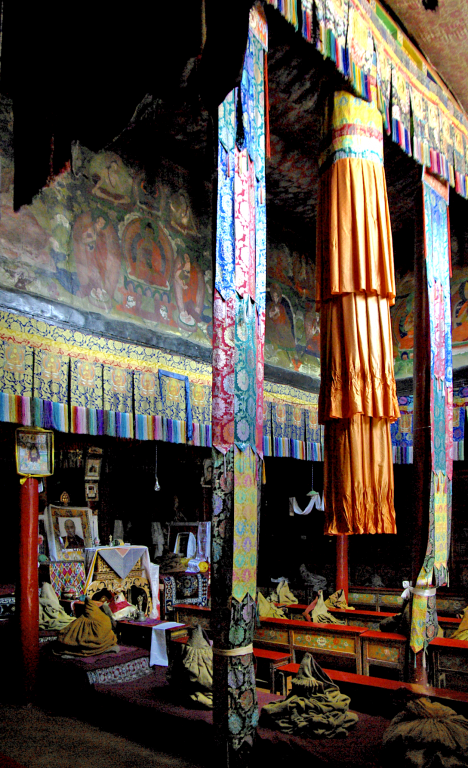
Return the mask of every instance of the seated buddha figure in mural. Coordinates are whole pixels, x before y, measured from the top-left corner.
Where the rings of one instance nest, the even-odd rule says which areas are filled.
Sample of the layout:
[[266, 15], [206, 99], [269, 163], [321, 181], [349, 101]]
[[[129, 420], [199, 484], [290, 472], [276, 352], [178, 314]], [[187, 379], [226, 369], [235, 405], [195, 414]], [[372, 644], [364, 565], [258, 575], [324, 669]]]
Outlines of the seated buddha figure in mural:
[[205, 292], [205, 284], [203, 275], [201, 270], [197, 263], [185, 252], [182, 257], [177, 257], [174, 266], [174, 289], [175, 299], [179, 312], [179, 324], [182, 328], [195, 330], [203, 312]]
[[268, 343], [286, 350], [294, 350], [296, 346], [294, 331], [294, 324], [291, 306], [285, 297], [283, 296], [281, 288], [278, 283], [273, 283], [270, 288], [269, 293], [269, 297], [267, 291], [266, 315], [265, 338]]
[[125, 227], [122, 236], [122, 249], [124, 253], [129, 276], [150, 285], [169, 288], [169, 279], [172, 271], [173, 261], [173, 250], [169, 239], [163, 227], [150, 219], [132, 216]]
[[121, 249], [116, 229], [105, 213], [98, 210], [82, 213], [76, 220], [73, 227], [73, 248], [78, 278], [80, 283], [79, 296], [88, 297], [91, 304], [106, 311], [110, 309], [120, 274], [121, 266]]

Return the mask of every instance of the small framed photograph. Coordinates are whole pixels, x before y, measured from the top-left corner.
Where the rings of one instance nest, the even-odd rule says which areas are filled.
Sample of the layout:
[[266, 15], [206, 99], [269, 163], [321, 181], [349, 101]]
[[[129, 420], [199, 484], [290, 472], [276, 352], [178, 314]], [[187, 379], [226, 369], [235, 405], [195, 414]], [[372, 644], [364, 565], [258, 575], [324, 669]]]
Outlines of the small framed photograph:
[[85, 491], [86, 499], [96, 501], [99, 499], [98, 494], [98, 483], [88, 482], [85, 485]]
[[16, 458], [16, 465], [18, 474], [26, 476], [37, 477], [44, 477], [52, 475], [54, 470], [54, 436], [53, 431], [36, 428], [17, 428], [15, 436]]
[[100, 478], [102, 457], [88, 456], [86, 460], [85, 471], [85, 480], [96, 481]]

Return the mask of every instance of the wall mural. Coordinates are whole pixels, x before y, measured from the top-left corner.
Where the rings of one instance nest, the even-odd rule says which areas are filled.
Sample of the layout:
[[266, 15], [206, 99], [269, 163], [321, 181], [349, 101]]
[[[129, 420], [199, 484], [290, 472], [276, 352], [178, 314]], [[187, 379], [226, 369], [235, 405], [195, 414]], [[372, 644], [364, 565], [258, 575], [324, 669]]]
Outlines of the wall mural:
[[[397, 277], [397, 296], [395, 304], [392, 310], [392, 326], [394, 346], [395, 374], [397, 378], [410, 377], [413, 372], [414, 316], [414, 277], [411, 272], [401, 277]], [[468, 365], [468, 268], [454, 265], [451, 281], [452, 348], [453, 352], [453, 369]]]
[[291, 251], [285, 244], [269, 242], [267, 253], [267, 282], [265, 344], [265, 362], [269, 364], [317, 377], [320, 370], [319, 360], [320, 346], [319, 317], [315, 308], [315, 265], [309, 256], [298, 251]]
[[75, 149], [71, 169], [65, 171], [37, 196], [31, 205], [13, 213], [13, 159], [11, 147], [11, 117], [4, 110], [0, 118], [2, 171], [0, 201], [0, 286], [19, 289], [87, 311], [99, 312], [113, 318], [133, 322], [166, 333], [183, 336], [200, 345], [211, 347], [212, 293], [210, 221], [194, 215], [192, 202], [183, 181], [188, 175], [178, 166], [166, 168], [163, 178], [150, 185], [141, 169], [133, 167], [113, 152], [92, 152], [78, 145]]
[[[83, 310], [98, 313], [187, 339], [207, 348], [211, 348], [212, 310], [211, 236], [209, 216], [195, 213], [186, 170], [167, 164], [161, 177], [150, 184], [141, 168], [133, 167], [113, 152], [92, 152], [82, 147], [76, 147], [71, 169], [65, 171], [30, 204], [13, 213], [13, 188], [12, 113], [6, 98], [0, 106], [0, 146], [1, 168], [0, 208], [0, 287], [18, 289]], [[268, 241], [265, 347], [265, 363], [319, 378], [320, 331], [315, 302], [315, 263], [306, 250], [293, 250], [278, 239]], [[396, 378], [412, 377], [414, 280], [412, 273], [397, 276], [397, 298], [391, 314]], [[454, 266], [451, 284], [454, 369], [468, 364], [468, 268]]]

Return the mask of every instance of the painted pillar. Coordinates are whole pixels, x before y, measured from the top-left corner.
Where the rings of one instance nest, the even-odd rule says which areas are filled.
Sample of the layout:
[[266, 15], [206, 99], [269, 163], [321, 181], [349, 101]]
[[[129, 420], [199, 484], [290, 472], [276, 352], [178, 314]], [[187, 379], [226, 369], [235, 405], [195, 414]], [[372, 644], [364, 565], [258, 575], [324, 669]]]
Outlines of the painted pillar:
[[260, 483], [263, 455], [263, 361], [265, 314], [266, 235], [264, 103], [264, 50], [266, 46], [266, 20], [252, 8], [241, 85], [229, 94], [218, 110], [218, 160], [215, 285], [213, 313], [213, 383], [212, 402], [213, 456], [211, 629], [213, 640], [213, 721], [218, 760], [221, 765], [243, 764], [254, 739], [258, 718], [254, 657], [252, 645], [256, 619], [256, 582]]
[[338, 535], [336, 538], [336, 590], [343, 589], [346, 600], [348, 600], [348, 536], [344, 535]]
[[19, 563], [19, 580], [16, 598], [16, 610], [18, 621], [21, 666], [20, 670], [19, 691], [22, 700], [29, 702], [33, 699], [39, 658], [39, 614], [38, 579], [38, 479], [29, 477], [20, 487]]

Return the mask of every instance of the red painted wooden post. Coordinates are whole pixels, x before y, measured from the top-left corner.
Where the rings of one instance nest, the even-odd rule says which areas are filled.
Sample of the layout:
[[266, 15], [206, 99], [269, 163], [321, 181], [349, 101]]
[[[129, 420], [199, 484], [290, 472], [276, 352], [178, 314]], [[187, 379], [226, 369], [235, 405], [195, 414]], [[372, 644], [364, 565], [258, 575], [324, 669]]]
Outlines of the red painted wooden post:
[[38, 587], [38, 479], [29, 477], [20, 487], [19, 555], [19, 580], [16, 598], [16, 610], [20, 635], [20, 669], [19, 692], [22, 699], [28, 702], [33, 698], [39, 658], [39, 610]]
[[343, 589], [346, 600], [348, 600], [348, 536], [344, 535], [338, 535], [336, 538], [336, 590]]

